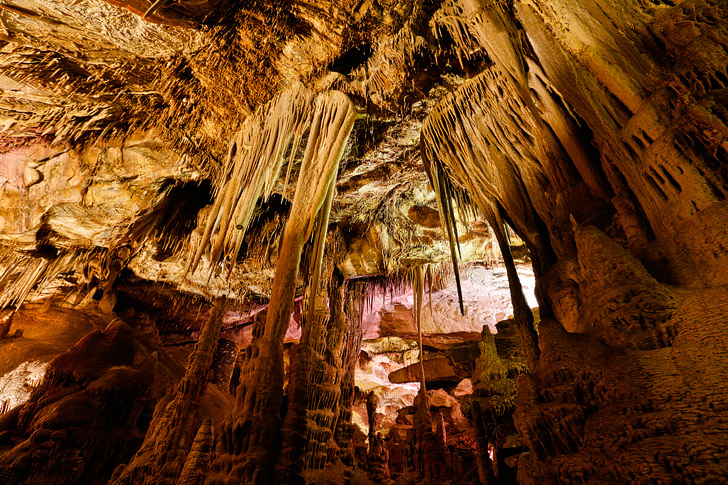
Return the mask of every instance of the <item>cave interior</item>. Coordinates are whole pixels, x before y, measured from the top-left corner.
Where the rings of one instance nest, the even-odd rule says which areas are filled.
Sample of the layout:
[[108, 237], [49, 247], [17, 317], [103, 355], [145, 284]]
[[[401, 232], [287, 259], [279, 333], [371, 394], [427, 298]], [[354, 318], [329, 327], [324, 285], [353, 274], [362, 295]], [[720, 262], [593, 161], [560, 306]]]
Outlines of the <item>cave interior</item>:
[[728, 484], [728, 2], [712, 0], [0, 0], [0, 484], [615, 484]]

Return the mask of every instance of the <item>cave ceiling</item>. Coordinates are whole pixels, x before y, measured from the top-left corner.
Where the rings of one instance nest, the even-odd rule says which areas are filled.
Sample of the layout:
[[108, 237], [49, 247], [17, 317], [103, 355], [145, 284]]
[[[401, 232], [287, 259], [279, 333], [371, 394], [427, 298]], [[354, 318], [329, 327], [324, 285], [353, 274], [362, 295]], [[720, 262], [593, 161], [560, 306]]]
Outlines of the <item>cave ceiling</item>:
[[[231, 290], [233, 295], [267, 299], [278, 249], [277, 242], [293, 194], [283, 174], [269, 193], [273, 198], [256, 209], [256, 222], [242, 252], [250, 255], [229, 281], [223, 271], [210, 278], [211, 268], [184, 275], [195, 240], [197, 216], [216, 191], [231, 141], [247, 120], [283, 90], [301, 83], [316, 93], [338, 88], [357, 103], [358, 117], [339, 176], [331, 220], [352, 249], [340, 266], [347, 276], [393, 275], [416, 263], [448, 261], [449, 252], [439, 227], [438, 209], [419, 156], [419, 131], [423, 119], [438, 100], [468, 78], [453, 51], [435, 38], [429, 22], [435, 6], [425, 2], [333, 2], [329, 4], [285, 2], [181, 2], [57, 1], [5, 2], [0, 7], [3, 29], [1, 61], [3, 190], [2, 224], [3, 240], [17, 250], [37, 250], [36, 236], [47, 246], [81, 262], [79, 268], [120, 243], [125, 229], [137, 227], [133, 258], [122, 251], [121, 263], [145, 280], [165, 282], [207, 297]], [[483, 223], [461, 225], [466, 260], [489, 257], [490, 242]], [[186, 223], [166, 227], [173, 236], [166, 241], [148, 222], [131, 223], [145, 213], [148, 219], [180, 202]], [[255, 247], [261, 236], [273, 238], [263, 247]], [[300, 166], [297, 160], [292, 168], [293, 178]]]

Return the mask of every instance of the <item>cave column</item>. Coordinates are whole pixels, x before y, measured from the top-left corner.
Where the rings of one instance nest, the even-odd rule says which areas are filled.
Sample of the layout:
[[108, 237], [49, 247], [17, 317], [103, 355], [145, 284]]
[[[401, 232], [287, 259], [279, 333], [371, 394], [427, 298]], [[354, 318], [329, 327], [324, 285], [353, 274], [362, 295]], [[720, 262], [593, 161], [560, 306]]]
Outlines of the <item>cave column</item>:
[[521, 344], [529, 367], [531, 371], [535, 370], [540, 356], [540, 351], [538, 343], [538, 336], [534, 327], [534, 321], [532, 312], [524, 295], [520, 281], [507, 238], [505, 226], [498, 208], [494, 208], [487, 217], [499, 243], [507, 273], [514, 312], [514, 316], [521, 340]]
[[283, 236], [280, 257], [273, 284], [268, 312], [262, 338], [251, 344], [251, 352], [242, 373], [236, 404], [231, 417], [224, 425], [222, 441], [208, 483], [225, 483], [232, 478], [251, 484], [268, 484], [272, 482], [274, 465], [280, 452], [281, 406], [283, 399], [284, 370], [283, 365], [283, 341], [291, 316], [302, 249], [313, 229], [315, 217], [319, 214], [336, 175], [337, 168], [356, 117], [356, 110], [346, 95], [333, 91], [318, 97], [293, 203]]
[[363, 300], [367, 283], [349, 281], [346, 286], [344, 294], [345, 304], [344, 308], [346, 324], [341, 354], [341, 397], [339, 401], [339, 414], [334, 434], [334, 438], [338, 444], [339, 450], [339, 457], [348, 464], [353, 463], [353, 455], [346, 452], [350, 450], [350, 443], [354, 433], [354, 426], [352, 422], [352, 409], [354, 398], [355, 374], [356, 366], [361, 348], [363, 335], [362, 330]]

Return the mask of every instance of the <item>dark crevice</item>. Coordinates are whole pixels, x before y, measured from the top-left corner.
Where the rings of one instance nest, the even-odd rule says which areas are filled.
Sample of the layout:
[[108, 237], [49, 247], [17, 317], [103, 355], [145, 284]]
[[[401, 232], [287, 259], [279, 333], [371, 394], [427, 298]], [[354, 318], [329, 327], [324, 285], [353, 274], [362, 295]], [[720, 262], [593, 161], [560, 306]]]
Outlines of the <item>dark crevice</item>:
[[355, 68], [365, 64], [373, 54], [372, 44], [364, 43], [359, 45], [352, 47], [330, 64], [328, 68], [331, 71], [340, 73], [347, 76]]

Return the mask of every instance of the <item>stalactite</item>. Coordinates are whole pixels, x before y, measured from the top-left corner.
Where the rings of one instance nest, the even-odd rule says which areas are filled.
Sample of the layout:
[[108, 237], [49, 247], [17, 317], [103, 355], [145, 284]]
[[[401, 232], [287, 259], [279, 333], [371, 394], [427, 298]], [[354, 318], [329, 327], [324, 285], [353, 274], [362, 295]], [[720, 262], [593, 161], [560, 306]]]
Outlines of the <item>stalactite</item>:
[[[515, 314], [529, 365], [531, 369], [535, 369], [540, 352], [538, 346], [538, 339], [533, 324], [533, 316], [523, 293], [507, 239], [499, 209], [494, 209], [491, 202], [483, 203], [481, 208], [486, 214], [494, 234], [498, 241], [503, 257], [506, 266]], [[453, 265], [457, 267], [457, 259], [453, 242], [456, 231], [453, 218], [447, 214], [453, 214], [452, 202], [455, 194], [461, 192], [454, 189], [453, 182], [448, 179], [445, 173], [445, 169], [437, 158], [428, 159], [423, 152], [429, 177], [432, 181], [439, 201], [440, 211], [443, 216], [443, 228], [449, 236]], [[428, 146], [423, 144], [424, 151], [429, 151], [432, 157], [438, 150]]]
[[223, 171], [216, 184], [217, 197], [209, 214], [201, 242], [189, 263], [188, 271], [194, 272], [205, 252], [210, 251], [210, 262], [214, 265], [224, 260], [228, 261], [232, 270], [254, 210], [259, 198], [266, 200], [270, 195], [280, 174], [287, 152], [289, 156], [289, 168], [296, 155], [295, 151], [305, 130], [311, 123], [312, 93], [301, 85], [294, 85], [271, 102], [259, 108], [253, 116], [247, 119], [243, 127], [231, 143]]
[[[535, 369], [540, 352], [538, 345], [538, 338], [533, 325], [533, 316], [523, 293], [507, 239], [499, 209], [492, 209], [491, 204], [484, 204], [483, 209], [488, 215], [489, 222], [500, 246], [507, 271], [514, 309], [525, 352], [531, 369]], [[452, 183], [446, 177], [444, 167], [435, 160], [429, 160], [426, 166], [438, 198], [441, 214], [443, 214], [443, 227], [449, 236], [453, 266], [457, 269], [457, 258], [453, 241], [456, 230], [453, 219], [446, 214], [453, 214], [452, 201], [458, 191], [453, 188]], [[456, 271], [456, 279], [459, 288], [459, 273]], [[460, 303], [462, 312], [462, 297], [459, 289]]]
[[438, 164], [429, 165], [426, 161], [425, 167], [439, 201], [438, 207], [443, 230], [447, 234], [451, 256], [453, 272], [455, 276], [461, 314], [464, 315], [464, 309], [458, 262], [458, 258], [456, 252], [457, 238], [457, 230], [456, 223], [453, 216], [452, 199], [449, 195], [452, 193], [451, 184], [446, 178], [442, 169]]
[[396, 109], [400, 83], [407, 79], [415, 62], [417, 53], [424, 48], [424, 39], [421, 34], [426, 22], [426, 9], [422, 0], [407, 3], [411, 10], [408, 14], [406, 20], [398, 32], [386, 38], [376, 50], [367, 64], [358, 67], [350, 74], [353, 79], [351, 86], [365, 99], [370, 100], [377, 105]]
[[335, 189], [335, 181], [338, 170], [338, 166], [333, 176], [330, 181], [326, 193], [326, 198], [319, 216], [315, 233], [313, 254], [314, 260], [314, 265], [311, 278], [311, 282], [309, 286], [309, 303], [308, 315], [309, 319], [313, 319], [321, 274], [321, 269], [325, 246], [325, 241], [328, 230], [328, 222]]
[[[29, 252], [17, 251], [11, 247], [0, 248], [0, 266], [5, 268], [0, 275], [0, 311], [13, 305], [18, 306], [32, 296], [42, 294], [61, 274], [70, 272], [77, 268], [88, 268], [102, 258], [106, 250], [94, 248], [61, 248], [57, 256], [37, 257]], [[99, 279], [103, 279], [104, 275], [98, 274]], [[97, 269], [102, 272], [102, 268]]]
[[291, 211], [283, 235], [280, 256], [270, 299], [274, 304], [269, 309], [262, 337], [251, 345], [250, 354], [243, 370], [233, 415], [224, 423], [217, 458], [213, 464], [208, 483], [222, 483], [230, 477], [249, 483], [270, 483], [274, 464], [279, 451], [280, 411], [283, 394], [283, 370], [282, 341], [289, 323], [302, 249], [312, 231], [315, 218], [324, 204], [356, 115], [355, 107], [344, 94], [335, 91], [321, 95], [317, 100]]
[[[522, 99], [523, 94], [514, 81], [506, 79], [494, 68], [490, 68], [462, 87], [450, 97], [443, 100], [428, 117], [423, 125], [421, 149], [426, 168], [437, 194], [444, 224], [451, 225], [450, 234], [455, 230], [448, 213], [453, 214], [452, 201], [466, 190], [472, 199], [464, 203], [476, 205], [487, 216], [501, 248], [509, 277], [515, 313], [532, 370], [538, 360], [539, 350], [531, 313], [523, 295], [503, 227], [503, 218], [517, 221], [517, 229], [533, 252], [539, 255], [534, 262], [536, 273], [541, 272], [553, 254], [550, 241], [537, 229], [545, 224], [540, 218], [551, 218], [550, 224], [557, 222], [539, 206], [534, 206], [531, 195], [538, 190], [534, 186], [541, 172], [554, 163], [553, 154], [562, 151], [559, 144], [545, 127], [544, 123]], [[510, 107], [491, 106], [490, 101], [502, 96], [506, 89], [511, 91]], [[526, 123], [515, 124], [514, 112]], [[548, 160], [542, 166], [537, 165], [536, 159]], [[542, 145], [552, 145], [550, 153]], [[530, 155], [523, 162], [524, 151]], [[477, 134], [468, 137], [466, 133]]]
[[[516, 316], [532, 373], [518, 378], [516, 425], [531, 450], [518, 461], [518, 480], [527, 483], [561, 482], [659, 481], [720, 481], [726, 473], [719, 469], [724, 450], [704, 432], [707, 426], [722, 428], [713, 406], [695, 429], [683, 409], [700, 409], [706, 402], [699, 389], [710, 387], [712, 396], [724, 387], [714, 368], [708, 370], [697, 364], [705, 354], [724, 354], [724, 340], [710, 322], [725, 311], [725, 298], [715, 296], [726, 280], [726, 246], [724, 181], [716, 161], [724, 152], [712, 148], [725, 141], [725, 117], [714, 108], [724, 87], [726, 23], [716, 21], [726, 10], [720, 1], [654, 2], [567, 1], [485, 2], [447, 0], [433, 20], [462, 49], [479, 50], [494, 63], [438, 103], [422, 126], [422, 152], [433, 181], [442, 172], [457, 190], [465, 190], [488, 217], [506, 259]], [[527, 243], [532, 259], [541, 314], [537, 348], [508, 253], [504, 221]], [[675, 452], [670, 443], [700, 441], [700, 453]], [[700, 310], [678, 303], [676, 287], [700, 303]], [[690, 385], [696, 375], [716, 377], [710, 384]], [[677, 378], [680, 390], [668, 391]], [[717, 73], [722, 80], [703, 82]], [[677, 327], [691, 328], [689, 337]], [[543, 353], [535, 369], [537, 349]], [[704, 135], [721, 132], [712, 140]]]
[[180, 476], [192, 444], [195, 428], [196, 416], [199, 409], [199, 401], [207, 388], [213, 356], [217, 347], [222, 324], [223, 308], [223, 300], [217, 300], [214, 305], [209, 318], [203, 328], [194, 350], [189, 358], [186, 374], [175, 389], [174, 394], [160, 400], [142, 446], [128, 465], [124, 467], [113, 483], [118, 485], [150, 482], [164, 484], [175, 484]]

